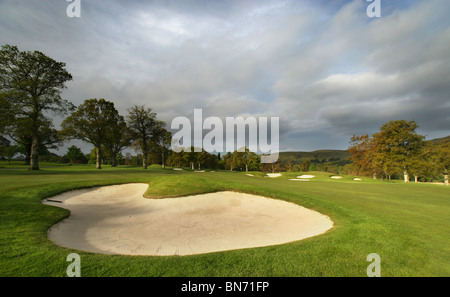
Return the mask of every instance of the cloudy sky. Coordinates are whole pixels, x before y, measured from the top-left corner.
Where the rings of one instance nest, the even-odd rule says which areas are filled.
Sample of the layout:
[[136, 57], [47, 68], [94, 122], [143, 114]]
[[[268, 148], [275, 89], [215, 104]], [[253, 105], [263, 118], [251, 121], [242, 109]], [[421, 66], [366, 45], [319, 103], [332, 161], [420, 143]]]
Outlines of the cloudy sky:
[[375, 133], [383, 123], [392, 120], [415, 120], [420, 126], [419, 132], [429, 139], [450, 135], [450, 7], [447, 0], [381, 0], [381, 18], [369, 18], [365, 12], [370, 3], [365, 0], [291, 0], [163, 0], [158, 1], [128, 0], [81, 0], [81, 18], [69, 18], [65, 11], [70, 2], [63, 0], [0, 0], [0, 44], [17, 45], [20, 50], [38, 50], [58, 61], [65, 62], [74, 79], [68, 83], [63, 97], [78, 105], [88, 98], [104, 98], [113, 102], [124, 116], [133, 104], [151, 106], [159, 117], [170, 125], [173, 118], [179, 116], [191, 117], [195, 108], [202, 108], [204, 117], [266, 116], [280, 118], [280, 150], [309, 151], [321, 149], [346, 149], [352, 134]]

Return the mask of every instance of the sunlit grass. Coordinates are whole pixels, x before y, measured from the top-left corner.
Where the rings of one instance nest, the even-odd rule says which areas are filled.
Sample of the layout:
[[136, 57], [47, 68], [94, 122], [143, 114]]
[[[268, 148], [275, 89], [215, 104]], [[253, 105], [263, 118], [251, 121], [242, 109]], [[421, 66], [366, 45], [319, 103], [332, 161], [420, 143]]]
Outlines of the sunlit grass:
[[450, 276], [450, 264], [448, 260], [450, 234], [448, 220], [450, 216], [449, 188], [435, 185], [391, 183], [371, 180], [353, 181], [353, 176], [345, 176], [340, 180], [331, 179], [332, 174], [317, 172], [311, 173], [316, 176], [308, 182], [289, 181], [302, 173], [285, 173], [279, 178], [270, 178], [256, 172], [252, 178], [243, 172], [220, 171], [199, 173], [187, 170], [177, 171], [155, 165], [148, 170], [121, 167], [113, 168], [106, 166], [100, 171], [91, 166], [70, 166], [58, 168], [47, 168], [35, 173], [24, 169], [0, 169], [0, 276], [64, 276], [67, 267], [66, 256], [75, 251], [56, 246], [46, 236], [49, 227], [69, 215], [67, 210], [41, 204], [42, 199], [71, 189], [134, 182], [148, 183], [150, 187], [144, 196], [151, 198], [171, 197], [226, 190], [230, 190], [257, 194], [293, 202], [328, 215], [335, 223], [335, 227], [323, 235], [304, 240], [282, 245], [190, 256], [157, 257], [100, 255], [78, 251], [82, 260], [82, 276], [365, 276], [368, 263], [365, 259], [369, 253], [377, 253], [381, 256], [382, 276]]

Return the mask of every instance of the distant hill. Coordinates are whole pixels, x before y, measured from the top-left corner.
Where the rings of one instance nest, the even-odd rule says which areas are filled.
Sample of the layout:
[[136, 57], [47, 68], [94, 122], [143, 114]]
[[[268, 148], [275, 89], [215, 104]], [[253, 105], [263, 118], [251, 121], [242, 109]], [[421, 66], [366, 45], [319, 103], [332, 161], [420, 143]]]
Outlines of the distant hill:
[[[318, 150], [311, 152], [280, 152], [279, 156], [279, 160], [286, 162], [292, 161], [296, 164], [300, 164], [307, 160], [313, 161], [314, 160], [318, 161], [317, 163], [331, 162], [348, 160], [349, 154], [346, 150]], [[444, 141], [450, 141], [450, 136], [434, 139], [426, 141], [429, 142], [438, 143]]]
[[431, 139], [433, 140], [428, 140], [429, 142], [438, 143], [444, 141], [450, 141], [450, 134], [449, 136], [441, 138]]
[[324, 162], [330, 162], [342, 160], [346, 160], [350, 156], [346, 150], [318, 150], [311, 152], [280, 152], [279, 156], [279, 160], [286, 162], [292, 161], [297, 164], [299, 164], [307, 160], [316, 160], [322, 163]]

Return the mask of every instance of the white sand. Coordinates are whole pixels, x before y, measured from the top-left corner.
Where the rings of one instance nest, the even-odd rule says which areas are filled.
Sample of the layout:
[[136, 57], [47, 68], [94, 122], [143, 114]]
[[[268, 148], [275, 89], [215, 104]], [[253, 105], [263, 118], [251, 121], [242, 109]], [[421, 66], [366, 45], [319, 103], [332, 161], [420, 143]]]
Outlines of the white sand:
[[96, 253], [132, 255], [188, 255], [282, 244], [318, 235], [332, 228], [333, 222], [326, 216], [292, 203], [258, 196], [233, 192], [220, 192], [179, 198], [157, 199], [143, 199], [143, 194], [148, 188], [148, 184], [127, 184], [67, 192], [49, 199], [63, 203], [49, 202], [44, 200], [44, 204], [65, 208], [71, 210], [71, 216], [50, 228], [48, 234], [49, 238], [60, 246]]
[[266, 175], [269, 177], [274, 178], [282, 176], [282, 174], [280, 173], [267, 173]]
[[311, 181], [308, 179], [301, 178], [303, 179], [290, 179], [288, 180], [295, 181]]
[[336, 179], [340, 179], [343, 177], [341, 176], [332, 176], [329, 178]]
[[246, 174], [246, 176], [250, 176], [253, 177], [255, 175], [251, 174]]
[[184, 170], [181, 168], [173, 168], [173, 170], [180, 171]]
[[357, 181], [361, 181], [363, 179], [359, 178], [355, 178], [352, 180]]
[[298, 179], [308, 179], [316, 177], [313, 175], [300, 175], [302, 176], [297, 176]]

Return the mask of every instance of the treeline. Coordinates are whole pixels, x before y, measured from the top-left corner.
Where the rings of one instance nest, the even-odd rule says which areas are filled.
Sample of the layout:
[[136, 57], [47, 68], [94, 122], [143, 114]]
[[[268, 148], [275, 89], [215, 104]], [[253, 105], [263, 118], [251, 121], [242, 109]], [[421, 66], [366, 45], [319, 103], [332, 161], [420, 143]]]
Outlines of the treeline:
[[[58, 62], [38, 51], [20, 51], [16, 46], [4, 45], [0, 51], [0, 142], [2, 153], [10, 159], [17, 153], [24, 153], [26, 162], [30, 165], [30, 170], [39, 170], [39, 154], [48, 154], [48, 149], [55, 149], [70, 139], [79, 139], [94, 146], [96, 153], [96, 168], [101, 169], [103, 159], [107, 155], [112, 166], [116, 166], [118, 157], [125, 147], [133, 147], [142, 154], [142, 168], [147, 168], [147, 162], [151, 149], [158, 152], [164, 157], [168, 150], [171, 143], [171, 134], [165, 128], [166, 124], [156, 118], [156, 114], [151, 109], [144, 106], [134, 106], [128, 109], [128, 113], [125, 117], [119, 114], [113, 103], [104, 99], [87, 99], [78, 107], [61, 97], [61, 93], [66, 87], [66, 83], [72, 79], [72, 75], [66, 70], [65, 63]], [[62, 123], [59, 131], [53, 126], [53, 115], [68, 115]]]
[[345, 165], [351, 163], [351, 160], [343, 160], [339, 158], [324, 158], [320, 159], [314, 158], [303, 160], [284, 160], [282, 157], [284, 153], [280, 153], [280, 158], [277, 162], [273, 163], [265, 164], [261, 164], [261, 172], [299, 172], [320, 171], [332, 173], [337, 174], [342, 174], [344, 170]]
[[203, 149], [197, 149], [198, 153], [193, 146], [189, 150], [178, 152], [171, 151], [167, 161], [170, 166], [177, 167], [189, 167], [192, 169], [198, 169], [198, 170], [206, 168], [213, 169], [220, 169], [234, 171], [259, 171], [261, 166], [261, 158], [257, 153], [250, 152], [248, 148], [227, 153], [221, 156], [220, 153], [216, 155], [208, 152]]
[[[223, 155], [210, 153], [202, 149], [197, 149], [197, 152], [193, 146], [188, 150], [179, 152], [175, 152], [171, 150], [166, 150], [163, 155], [156, 145], [151, 147], [150, 152], [147, 157], [147, 164], [160, 164], [162, 167], [169, 166], [177, 168], [188, 167], [193, 170], [212, 169], [218, 169], [234, 171], [259, 171], [261, 168], [261, 159], [259, 155], [249, 151], [247, 147], [243, 152], [238, 151], [230, 152]], [[62, 162], [69, 162], [73, 164], [96, 164], [96, 149], [94, 149], [88, 154], [84, 154], [81, 149], [75, 146], [68, 147], [67, 153], [62, 157]], [[115, 161], [111, 160], [111, 156], [107, 151], [100, 163], [111, 165], [115, 164], [119, 165], [140, 166], [143, 162], [143, 155], [139, 153], [135, 156], [128, 152], [124, 155], [120, 151], [115, 157]]]
[[450, 165], [450, 141], [445, 139], [438, 142], [424, 141], [425, 137], [416, 133], [418, 126], [415, 121], [409, 121], [400, 120], [387, 122], [380, 128], [379, 132], [372, 135], [354, 135], [350, 141], [350, 146], [348, 150], [352, 163], [345, 166], [343, 171], [347, 174], [372, 176], [374, 178], [390, 179], [403, 176], [404, 182], [409, 182], [413, 176], [415, 181], [431, 181], [440, 180], [444, 177], [445, 184], [449, 185], [448, 169]]

